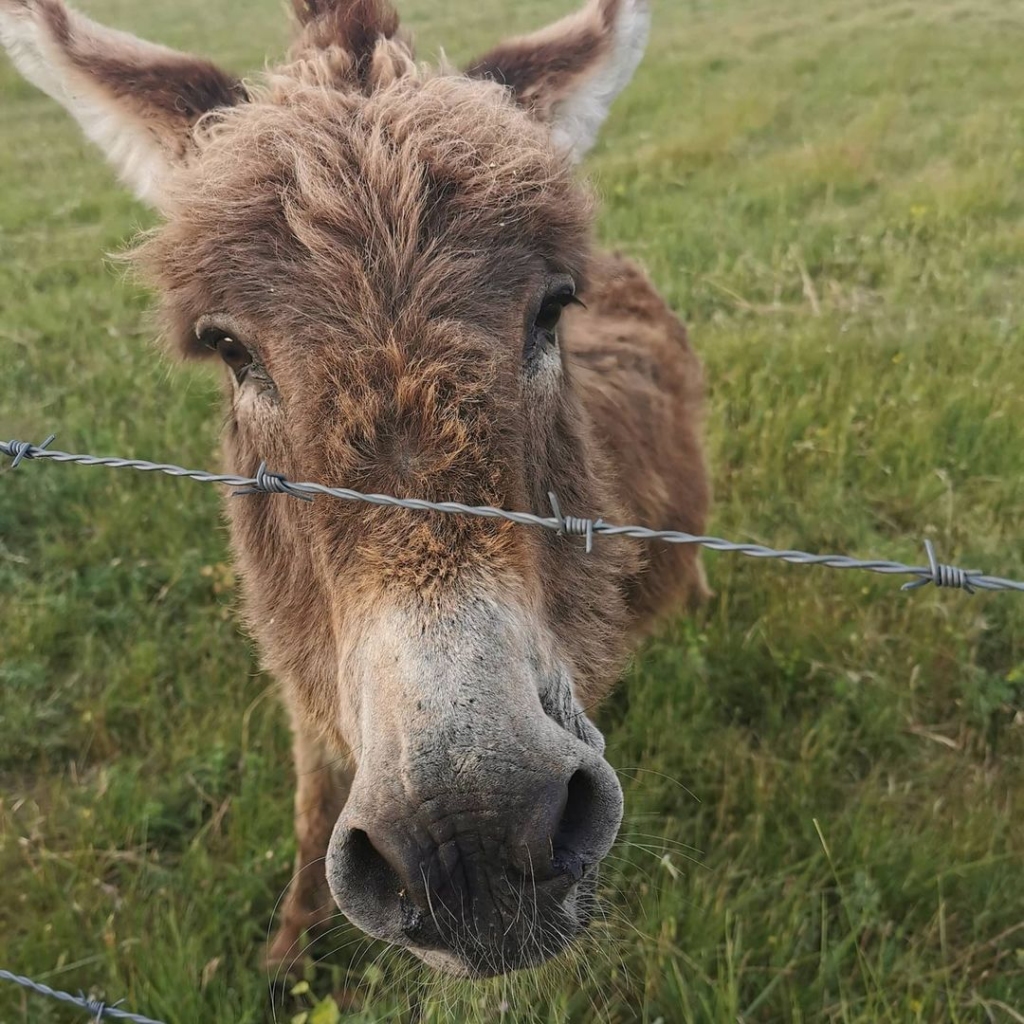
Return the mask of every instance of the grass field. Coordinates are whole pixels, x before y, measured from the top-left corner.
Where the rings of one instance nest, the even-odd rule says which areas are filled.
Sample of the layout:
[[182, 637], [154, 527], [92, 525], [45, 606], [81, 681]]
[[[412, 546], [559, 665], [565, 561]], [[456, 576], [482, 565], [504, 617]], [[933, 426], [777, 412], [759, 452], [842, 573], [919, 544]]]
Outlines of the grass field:
[[[290, 751], [285, 720], [233, 619], [234, 592], [215, 489], [93, 469], [29, 463], [0, 480], [0, 965], [114, 1000], [173, 1024], [285, 1021], [394, 1020], [415, 1003], [422, 1021], [905, 1022], [1024, 1021], [1024, 598], [900, 591], [890, 579], [708, 556], [715, 597], [698, 621], [680, 623], [646, 646], [600, 718], [627, 795], [627, 821], [605, 878], [608, 913], [574, 963], [478, 988], [439, 985], [346, 927], [313, 948], [306, 991], [272, 988], [257, 958], [293, 860]], [[650, 54], [588, 164], [605, 202], [600, 232], [642, 260], [686, 319], [708, 369], [716, 531], [740, 539], [920, 562], [922, 538], [931, 537], [945, 559], [1024, 579], [1024, 2], [1010, 0], [659, 0]], [[128, 199], [67, 117], [0, 63], [0, 438], [57, 435], [59, 447], [214, 466], [222, 417], [212, 370], [173, 367], [154, 349], [145, 296], [106, 261], [151, 215]], [[284, 47], [286, 17], [275, 2], [92, 0], [85, 7], [101, 20], [253, 70]], [[467, 58], [505, 33], [538, 25], [569, 8], [565, 0], [403, 0], [422, 53]], [[1, 1024], [84, 1020], [84, 1015], [0, 986]]]

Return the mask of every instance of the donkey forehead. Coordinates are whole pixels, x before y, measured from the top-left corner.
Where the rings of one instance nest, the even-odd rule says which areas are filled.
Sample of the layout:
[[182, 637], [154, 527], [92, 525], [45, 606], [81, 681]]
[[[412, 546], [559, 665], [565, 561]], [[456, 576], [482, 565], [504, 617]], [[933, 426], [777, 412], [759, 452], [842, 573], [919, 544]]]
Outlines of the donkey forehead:
[[590, 211], [589, 197], [577, 186], [567, 159], [553, 149], [547, 132], [512, 103], [504, 91], [491, 84], [452, 76], [407, 76], [367, 96], [305, 85], [296, 79], [280, 78], [256, 101], [225, 112], [203, 135], [196, 159], [180, 170], [170, 188], [167, 226], [142, 248], [141, 257], [159, 287], [192, 314], [218, 302], [259, 309], [301, 300], [305, 316], [317, 310], [368, 316], [376, 306], [390, 316], [412, 302], [426, 315], [451, 314], [488, 282], [504, 295], [545, 269], [582, 274]]

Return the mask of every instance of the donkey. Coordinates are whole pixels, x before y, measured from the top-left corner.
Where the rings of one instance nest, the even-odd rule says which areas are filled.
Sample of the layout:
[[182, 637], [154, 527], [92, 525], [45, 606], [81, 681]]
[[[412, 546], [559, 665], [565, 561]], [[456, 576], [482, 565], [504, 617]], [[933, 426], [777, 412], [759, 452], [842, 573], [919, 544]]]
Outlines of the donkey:
[[[285, 63], [246, 83], [209, 63], [101, 26], [55, 0], [0, 0], [0, 38], [20, 72], [68, 110], [132, 190], [159, 211], [163, 225], [140, 241], [132, 255], [159, 297], [169, 346], [184, 358], [220, 358], [227, 418], [223, 449], [228, 472], [253, 475], [261, 460], [286, 477], [391, 494], [548, 512], [550, 491], [571, 514], [701, 532], [710, 492], [702, 449], [703, 373], [682, 326], [637, 265], [592, 245], [593, 201], [573, 172], [642, 57], [649, 26], [648, 0], [597, 0], [542, 31], [501, 44], [465, 69], [419, 65], [389, 0], [295, 0], [298, 29]], [[482, 977], [538, 964], [562, 951], [585, 928], [593, 908], [598, 867], [616, 838], [622, 815], [622, 792], [588, 712], [613, 687], [637, 638], [664, 612], [700, 601], [706, 590], [696, 549], [603, 538], [589, 555], [581, 539], [497, 522], [262, 493], [226, 502], [248, 625], [283, 693], [295, 736], [297, 864], [267, 956], [278, 963], [340, 908], [364, 932], [408, 949], [440, 971]]]

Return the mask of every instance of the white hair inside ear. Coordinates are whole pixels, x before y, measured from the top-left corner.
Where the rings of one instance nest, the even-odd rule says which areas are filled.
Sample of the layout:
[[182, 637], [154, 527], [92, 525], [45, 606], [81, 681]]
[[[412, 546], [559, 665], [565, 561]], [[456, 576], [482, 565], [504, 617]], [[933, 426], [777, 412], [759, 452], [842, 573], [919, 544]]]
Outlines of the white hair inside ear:
[[597, 61], [592, 69], [568, 90], [567, 95], [554, 105], [550, 119], [555, 143], [570, 154], [576, 162], [580, 161], [593, 146], [614, 101], [630, 82], [643, 57], [648, 41], [650, 25], [650, 10], [647, 0], [620, 0], [610, 26], [611, 44], [604, 59]]
[[501, 43], [466, 69], [470, 77], [491, 79], [507, 87], [520, 105], [551, 128], [554, 143], [578, 162], [592, 147], [616, 97], [627, 86], [641, 60], [647, 44], [650, 22], [649, 0], [592, 0], [582, 9], [537, 32]]

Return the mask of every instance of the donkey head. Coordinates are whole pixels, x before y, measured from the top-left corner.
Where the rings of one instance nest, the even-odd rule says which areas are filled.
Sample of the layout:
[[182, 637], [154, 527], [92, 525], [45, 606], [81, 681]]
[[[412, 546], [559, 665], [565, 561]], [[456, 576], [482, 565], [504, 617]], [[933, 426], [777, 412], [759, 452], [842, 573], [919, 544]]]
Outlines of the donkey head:
[[[418, 66], [387, 0], [295, 0], [301, 29], [287, 61], [250, 86], [204, 62], [99, 26], [55, 0], [0, 0], [0, 37], [23, 74], [66, 107], [136, 193], [160, 210], [164, 224], [139, 247], [138, 260], [160, 294], [170, 342], [183, 356], [222, 359], [229, 418], [225, 447], [231, 471], [252, 474], [261, 460], [288, 477], [364, 490], [543, 512], [554, 489], [567, 511], [614, 518], [622, 512], [559, 343], [559, 322], [586, 291], [591, 209], [572, 172], [642, 55], [648, 24], [647, 0], [599, 0], [541, 32], [501, 45], [462, 72]], [[628, 546], [603, 543], [600, 559], [586, 557], [576, 540], [485, 520], [263, 495], [229, 502], [233, 542], [245, 587], [248, 619], [299, 720], [351, 758], [355, 781], [330, 843], [327, 875], [337, 903], [362, 928], [457, 973], [495, 973], [541, 961], [564, 947], [587, 921], [597, 866], [614, 841], [621, 818], [621, 790], [584, 709], [604, 694], [621, 667], [629, 624], [623, 586], [637, 569]]]

